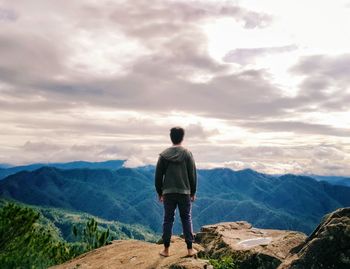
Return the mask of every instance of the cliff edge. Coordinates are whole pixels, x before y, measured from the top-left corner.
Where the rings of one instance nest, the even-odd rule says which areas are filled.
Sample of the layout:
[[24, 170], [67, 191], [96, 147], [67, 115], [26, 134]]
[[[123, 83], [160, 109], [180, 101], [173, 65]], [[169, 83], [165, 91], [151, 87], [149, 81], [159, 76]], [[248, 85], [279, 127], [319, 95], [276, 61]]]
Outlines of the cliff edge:
[[[158, 254], [162, 249], [162, 245], [136, 240], [115, 240], [109, 245], [91, 251], [63, 264], [51, 267], [53, 269], [68, 269], [87, 268], [92, 269], [99, 268], [128, 269], [126, 268], [139, 269], [148, 269], [163, 268], [182, 269], [180, 268], [193, 269], [212, 268], [206, 260], [186, 257], [187, 251], [185, 241], [178, 237], [172, 237], [171, 252], [169, 257], [163, 257]], [[194, 248], [198, 251], [204, 250], [199, 244], [194, 244]]]
[[180, 237], [174, 236], [172, 240], [170, 257], [163, 257], [159, 255], [162, 245], [135, 240], [115, 240], [111, 244], [84, 254], [63, 264], [51, 267], [57, 269], [98, 268], [108, 268], [159, 269], [163, 268], [178, 269], [208, 269], [213, 268], [207, 259], [218, 259], [229, 256], [233, 258], [235, 265], [229, 268], [250, 269], [298, 269], [321, 268], [334, 268], [341, 269], [350, 268], [350, 208], [342, 208], [325, 216], [319, 225], [309, 237], [301, 232], [255, 228], [250, 224], [244, 221], [220, 223], [212, 225], [203, 226], [200, 232], [196, 234], [196, 243], [194, 247], [198, 252], [197, 257], [186, 257], [186, 244]]

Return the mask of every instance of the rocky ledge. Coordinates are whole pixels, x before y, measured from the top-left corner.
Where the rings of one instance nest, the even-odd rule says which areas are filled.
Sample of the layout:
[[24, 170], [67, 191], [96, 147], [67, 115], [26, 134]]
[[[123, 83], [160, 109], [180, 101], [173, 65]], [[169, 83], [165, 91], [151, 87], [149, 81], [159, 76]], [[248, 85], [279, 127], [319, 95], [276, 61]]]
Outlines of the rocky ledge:
[[89, 252], [61, 265], [51, 267], [56, 269], [93, 268], [109, 268], [158, 269], [162, 268], [179, 269], [193, 269], [214, 268], [208, 263], [208, 258], [219, 258], [231, 256], [235, 262], [237, 268], [244, 269], [311, 269], [323, 268], [346, 269], [350, 268], [350, 208], [343, 208], [325, 216], [321, 223], [309, 237], [300, 232], [255, 228], [245, 221], [220, 223], [212, 225], [203, 226], [200, 232], [196, 234], [196, 243], [194, 247], [198, 252], [198, 257], [192, 258], [186, 257], [186, 246], [184, 240], [178, 237], [173, 237], [170, 257], [161, 257], [158, 252], [162, 250], [162, 245], [135, 240], [116, 240], [109, 245]]
[[[136, 269], [156, 269], [160, 268], [181, 269], [201, 269], [205, 268], [210, 269], [212, 268], [206, 260], [185, 257], [187, 252], [184, 240], [178, 237], [172, 237], [171, 252], [169, 257], [163, 257], [158, 254], [162, 249], [162, 245], [136, 240], [115, 240], [109, 245], [91, 251], [63, 264], [56, 266], [50, 268], [55, 269], [83, 269], [87, 268], [92, 269], [102, 268], [125, 269], [129, 268]], [[194, 244], [194, 248], [198, 251], [203, 250], [201, 246], [197, 244]]]
[[206, 257], [219, 258], [225, 256], [232, 256], [240, 268], [246, 269], [259, 268], [274, 269], [278, 267], [289, 254], [290, 250], [304, 242], [306, 238], [305, 234], [298, 232], [281, 230], [263, 229], [259, 229], [252, 227], [252, 225], [243, 221], [238, 222], [229, 222], [212, 225], [203, 226], [200, 231], [196, 236], [196, 242], [201, 244], [205, 249], [198, 254], [202, 257]]

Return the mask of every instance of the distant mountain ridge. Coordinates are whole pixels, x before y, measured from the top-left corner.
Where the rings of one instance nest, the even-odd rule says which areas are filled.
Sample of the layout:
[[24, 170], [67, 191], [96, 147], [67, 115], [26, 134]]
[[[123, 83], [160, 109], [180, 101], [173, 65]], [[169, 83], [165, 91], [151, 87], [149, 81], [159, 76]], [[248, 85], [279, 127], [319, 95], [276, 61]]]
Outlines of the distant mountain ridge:
[[5, 163], [0, 163], [0, 169], [6, 169], [12, 167], [13, 167], [13, 165]]
[[97, 162], [77, 161], [62, 163], [37, 163], [19, 166], [12, 166], [8, 164], [0, 164], [0, 180], [8, 176], [16, 173], [22, 171], [33, 171], [42, 167], [46, 166], [59, 168], [64, 169], [89, 168], [87, 169], [111, 169], [113, 170], [121, 168], [124, 164], [126, 160], [107, 160], [109, 161]]
[[350, 187], [350, 177], [336, 176], [327, 176], [313, 175], [309, 175], [319, 181], [324, 181], [329, 183], [330, 184], [335, 185], [339, 185], [346, 186]]
[[[236, 171], [226, 168], [218, 168], [207, 170], [198, 170], [199, 183], [198, 188], [198, 199], [193, 205], [193, 222], [196, 230], [206, 224], [227, 221], [245, 220], [260, 228], [286, 229], [302, 231], [308, 233], [312, 231], [323, 215], [341, 207], [350, 206], [350, 187], [331, 185], [325, 182], [319, 182], [312, 178], [304, 176], [284, 175], [279, 177], [262, 174], [250, 169]], [[82, 211], [110, 220], [115, 220], [131, 224], [138, 223], [149, 227], [156, 232], [160, 232], [163, 212], [162, 204], [157, 201], [154, 186], [154, 168], [148, 166], [141, 168], [120, 168], [116, 170], [104, 169], [61, 169], [50, 167], [43, 167], [33, 171], [23, 171], [7, 177], [0, 182], [0, 197], [8, 197], [30, 204], [51, 206]], [[180, 232], [180, 226], [177, 221], [175, 232]]]
[[[110, 160], [106, 161], [100, 162], [76, 161], [64, 163], [37, 163], [25, 165], [17, 166], [5, 163], [0, 163], [0, 180], [10, 175], [17, 173], [21, 171], [32, 171], [40, 168], [46, 166], [59, 168], [64, 169], [86, 168], [93, 169], [108, 169], [115, 170], [121, 168], [125, 164], [126, 160]], [[330, 183], [328, 184], [346, 186], [350, 187], [350, 177], [340, 176], [326, 176], [311, 174], [303, 174], [299, 176], [306, 176], [311, 177], [319, 181], [324, 181]], [[147, 165], [138, 167], [139, 168], [147, 170], [154, 170], [155, 166], [153, 165]], [[278, 177], [283, 175], [271, 175], [269, 176]], [[255, 171], [248, 168], [247, 170]]]

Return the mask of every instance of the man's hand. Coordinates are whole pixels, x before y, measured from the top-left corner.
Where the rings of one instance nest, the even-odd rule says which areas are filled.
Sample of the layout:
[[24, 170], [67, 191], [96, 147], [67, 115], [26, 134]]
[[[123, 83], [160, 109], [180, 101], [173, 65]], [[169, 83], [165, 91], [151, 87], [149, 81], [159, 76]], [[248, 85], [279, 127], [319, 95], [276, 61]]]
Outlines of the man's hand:
[[196, 195], [191, 195], [190, 198], [191, 198], [191, 202], [194, 202], [196, 199]]
[[161, 202], [163, 202], [163, 196], [162, 195], [158, 195], [159, 202], [163, 203]]

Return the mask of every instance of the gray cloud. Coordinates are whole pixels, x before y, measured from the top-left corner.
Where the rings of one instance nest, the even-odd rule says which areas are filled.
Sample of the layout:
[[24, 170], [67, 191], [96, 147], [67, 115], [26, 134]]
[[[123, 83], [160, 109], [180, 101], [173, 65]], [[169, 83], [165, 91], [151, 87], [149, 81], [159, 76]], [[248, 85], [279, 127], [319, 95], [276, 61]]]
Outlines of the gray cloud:
[[[104, 4], [98, 5], [86, 4], [80, 9], [75, 4], [67, 14], [67, 21], [56, 31], [50, 32], [51, 38], [44, 38], [43, 32], [32, 36], [21, 32], [9, 36], [6, 31], [4, 37], [9, 45], [1, 50], [7, 57], [0, 72], [0, 78], [12, 88], [2, 90], [3, 94], [13, 97], [17, 96], [17, 100], [0, 100], [3, 109], [19, 111], [63, 110], [82, 106], [103, 107], [158, 112], [177, 110], [218, 118], [263, 118], [270, 115], [280, 114], [295, 104], [294, 100], [282, 98], [280, 90], [270, 82], [269, 74], [264, 70], [247, 70], [243, 72], [229, 73], [228, 66], [216, 62], [208, 55], [206, 38], [198, 25], [202, 21], [222, 16], [232, 17], [249, 27], [264, 27], [272, 18], [265, 14], [259, 14], [228, 4], [213, 4], [205, 2], [171, 2], [157, 1], [150, 5], [146, 1], [126, 2], [106, 8]], [[50, 41], [62, 37], [62, 29], [68, 29], [68, 37], [73, 30], [98, 31], [120, 30], [129, 37], [137, 40], [150, 51], [129, 65], [129, 71], [126, 75], [113, 77], [102, 77], [81, 72], [67, 67], [66, 63], [68, 59], [70, 48], [66, 40], [57, 44]], [[213, 78], [205, 83], [192, 82], [192, 75], [210, 74]], [[267, 48], [259, 53], [274, 53], [293, 48], [283, 47], [281, 48]], [[14, 56], [26, 59], [19, 65]], [[33, 95], [39, 95], [41, 100], [31, 100]], [[14, 45], [16, 40], [22, 40], [18, 44]], [[76, 20], [81, 16], [85, 20]]]
[[297, 45], [287, 45], [285, 46], [275, 47], [253, 48], [240, 48], [229, 51], [223, 58], [223, 61], [231, 63], [237, 63], [243, 65], [250, 64], [248, 63], [253, 63], [256, 58], [259, 57], [267, 55], [274, 54], [283, 53], [293, 51], [297, 49]]
[[263, 121], [259, 122], [255, 121], [237, 123], [252, 130], [257, 130], [271, 132], [286, 132], [300, 134], [306, 134], [325, 135], [329, 136], [350, 137], [350, 130], [342, 128], [334, 128], [328, 125], [322, 124], [310, 123], [298, 121], [281, 121], [276, 120], [272, 121]]
[[198, 123], [196, 124], [189, 124], [186, 128], [186, 133], [188, 132], [190, 135], [190, 139], [197, 139], [199, 138], [202, 142], [208, 139], [210, 136], [219, 134], [220, 133], [218, 129], [210, 129], [212, 130], [205, 129], [205, 128], [202, 124]]
[[0, 5], [0, 22], [13, 22], [17, 20], [18, 19], [18, 15], [16, 11], [12, 9], [6, 8], [2, 8]]
[[[194, 156], [198, 158], [199, 165], [203, 164], [210, 167], [220, 167], [225, 166], [237, 170], [248, 168], [254, 169], [266, 173], [295, 173], [302, 174], [309, 173], [313, 174], [342, 175], [348, 175], [350, 171], [346, 163], [350, 160], [349, 148], [340, 144], [330, 144], [316, 143], [312, 145], [300, 145], [291, 146], [287, 144], [276, 146], [247, 146], [225, 145], [213, 146], [215, 145], [198, 146], [193, 147]], [[207, 159], [216, 160], [216, 163], [205, 163]]]
[[30, 163], [33, 159], [37, 162], [47, 162], [83, 160], [96, 161], [100, 161], [108, 159], [129, 159], [137, 157], [143, 160], [151, 161], [145, 156], [143, 148], [138, 146], [126, 145], [92, 144], [77, 144], [69, 145], [62, 143], [58, 144], [58, 143], [46, 141], [47, 142], [38, 142], [26, 141], [21, 148], [25, 151], [25, 155], [19, 164]]
[[174, 33], [169, 31], [183, 29], [182, 25], [192, 26], [196, 22], [219, 17], [230, 17], [242, 23], [245, 28], [258, 28], [265, 27], [271, 23], [272, 17], [267, 14], [254, 12], [226, 2], [220, 2], [214, 3], [206, 1], [153, 1], [151, 7], [148, 1], [144, 0], [138, 0], [131, 2], [125, 1], [122, 6], [112, 9], [111, 18], [121, 26], [129, 33], [133, 34], [137, 37], [148, 38], [154, 36]]
[[[107, 137], [115, 139], [121, 139], [130, 143], [141, 143], [146, 142], [146, 144], [159, 143], [165, 143], [169, 142], [169, 131], [173, 123], [163, 124], [157, 123], [150, 117], [142, 118], [135, 116], [128, 116], [104, 119], [100, 117], [94, 117], [94, 115], [84, 116], [71, 111], [69, 115], [63, 115], [55, 114], [32, 117], [31, 115], [26, 116], [24, 115], [20, 118], [12, 118], [14, 117], [3, 118], [0, 124], [0, 128], [11, 124], [15, 125], [17, 129], [10, 132], [15, 132], [28, 134], [35, 133], [40, 130], [42, 134], [50, 134], [50, 138], [60, 139], [64, 142], [67, 142], [64, 137], [79, 136], [83, 135], [88, 138], [93, 137], [95, 139]], [[199, 123], [180, 124], [185, 127], [190, 139], [201, 139], [202, 142], [214, 135], [220, 134], [218, 130], [214, 128], [209, 128]], [[25, 147], [30, 149], [31, 144], [27, 144]], [[166, 113], [162, 116], [166, 117]]]
[[[166, 118], [172, 111], [179, 111], [196, 116], [221, 120], [226, 124], [240, 127], [249, 132], [272, 132], [277, 138], [279, 132], [287, 130], [298, 134], [318, 135], [345, 138], [349, 135], [348, 131], [321, 124], [290, 121], [289, 117], [319, 109], [337, 111], [345, 110], [349, 101], [348, 89], [350, 55], [341, 55], [332, 57], [323, 55], [304, 57], [291, 71], [291, 75], [304, 76], [297, 97], [285, 97], [280, 88], [273, 83], [267, 70], [248, 69], [232, 71], [229, 64], [218, 62], [209, 55], [207, 36], [202, 32], [201, 25], [216, 18], [231, 18], [247, 29], [267, 27], [274, 20], [270, 15], [247, 10], [227, 2], [185, 1], [120, 1], [116, 2], [72, 1], [63, 4], [58, 1], [37, 0], [28, 2], [16, 1], [0, 5], [0, 113], [1, 139], [8, 139], [0, 145], [0, 161], [59, 161], [90, 158], [97, 160], [112, 158], [130, 158], [130, 164], [152, 163], [161, 149], [169, 144], [168, 130], [171, 126], [151, 120], [149, 114], [159, 118]], [[281, 160], [280, 166], [295, 171], [318, 170], [322, 164], [332, 169], [329, 162], [334, 156], [329, 151], [307, 155], [308, 150], [276, 146], [242, 147], [229, 145], [224, 142], [212, 143], [209, 138], [221, 134], [221, 129], [199, 123], [185, 125], [188, 139], [200, 163], [221, 162], [237, 159], [237, 163], [226, 163], [232, 167], [250, 167], [270, 172], [276, 160]], [[141, 49], [121, 64], [123, 73], [108, 74], [88, 70], [91, 66], [74, 58], [77, 51], [90, 57], [91, 64], [97, 64], [102, 59], [117, 65], [119, 60], [118, 56], [106, 54], [97, 47], [105, 44], [103, 38], [110, 35], [136, 44]], [[248, 49], [243, 48], [232, 51], [226, 56], [226, 60], [245, 64], [261, 56], [292, 51], [297, 48], [293, 45], [289, 46]], [[149, 116], [148, 120], [133, 118], [102, 119], [91, 114], [100, 110], [135, 111]], [[325, 154], [323, 162], [308, 163], [309, 158], [319, 158], [319, 154]], [[349, 157], [343, 156], [343, 160], [338, 159], [334, 165], [341, 167]], [[239, 145], [245, 141], [233, 141]], [[84, 48], [86, 42], [93, 42]]]
[[296, 100], [302, 103], [313, 104], [317, 110], [332, 111], [344, 111], [348, 110], [348, 103], [350, 100], [350, 54], [343, 54], [335, 56], [320, 55], [306, 56], [300, 59], [298, 64], [291, 68], [292, 73], [302, 76], [303, 79], [300, 85], [300, 93]]
[[[84, 105], [146, 111], [182, 110], [207, 116], [228, 118], [247, 117], [263, 117], [276, 114], [280, 115], [290, 108], [306, 107], [318, 101], [316, 90], [313, 95], [302, 94], [296, 98], [286, 98], [282, 96], [279, 89], [271, 83], [267, 72], [263, 70], [251, 70], [230, 74], [226, 66], [215, 62], [206, 52], [206, 38], [198, 26], [201, 21], [222, 16], [231, 16], [247, 25], [253, 25], [249, 18], [259, 18], [256, 27], [265, 25], [271, 18], [265, 14], [259, 14], [228, 4], [213, 4], [205, 2], [171, 2], [157, 1], [150, 5], [145, 1], [130, 2], [126, 1], [112, 6], [102, 3], [97, 6], [90, 3], [80, 6], [76, 3], [64, 8], [56, 3], [54, 8], [62, 11], [64, 22], [56, 29], [52, 27], [41, 32], [6, 31], [2, 29], [0, 54], [4, 60], [0, 66], [0, 79], [8, 85], [0, 91], [6, 96], [17, 97], [17, 99], [0, 100], [3, 109], [14, 110], [41, 110], [46, 107], [52, 110], [63, 110]], [[67, 42], [73, 33], [80, 30], [91, 31], [110, 31], [114, 29], [125, 33], [128, 37], [138, 40], [151, 51], [138, 59], [129, 66], [130, 70], [126, 75], [108, 78], [76, 71], [66, 65], [71, 47]], [[249, 49], [232, 52], [234, 57], [254, 57], [259, 54], [270, 53], [278, 53], [295, 48], [291, 45], [286, 47]], [[315, 76], [304, 81], [302, 88], [318, 88], [330, 81], [323, 73], [320, 79]], [[190, 77], [197, 74], [209, 74], [214, 77], [206, 83], [194, 83]], [[309, 62], [318, 62], [314, 59], [304, 60], [292, 71], [308, 69]], [[328, 100], [328, 107], [336, 106], [338, 100]], [[32, 100], [33, 95], [40, 96], [40, 100]], [[62, 35], [64, 29], [67, 34], [67, 39]], [[22, 8], [18, 3], [13, 5], [19, 9]], [[57, 24], [57, 21], [50, 21], [50, 24]], [[40, 1], [40, 5], [50, 5]], [[57, 39], [61, 42], [52, 42]]]
[[[263, 70], [252, 70], [233, 74], [217, 76], [207, 83], [193, 83], [185, 79], [173, 77], [170, 84], [167, 76], [157, 75], [152, 72], [152, 62], [149, 71], [133, 73], [119, 79], [105, 80], [92, 80], [84, 82], [78, 82], [45, 84], [45, 93], [41, 94], [48, 99], [49, 103], [53, 102], [52, 108], [57, 108], [61, 105], [63, 110], [85, 104], [91, 106], [124, 109], [132, 109], [140, 111], [146, 111], [161, 112], [175, 110], [180, 110], [203, 115], [228, 118], [233, 117], [262, 117], [282, 112], [284, 108], [277, 102], [281, 98], [278, 88], [269, 83]], [[11, 110], [18, 108], [39, 109], [46, 106], [42, 100], [30, 102], [14, 101], [10, 102], [2, 101], [4, 106]], [[158, 68], [167, 68], [162, 63]], [[251, 96], [260, 96], [256, 99], [252, 99]]]
[[350, 63], [350, 54], [343, 54], [335, 56], [319, 55], [307, 56], [303, 57], [298, 64], [291, 69], [291, 71], [301, 75], [318, 75], [327, 77], [333, 80], [341, 80], [341, 82], [349, 82], [350, 80], [349, 74], [350, 70], [349, 61]]
[[23, 145], [23, 149], [26, 151], [36, 151], [40, 152], [45, 151], [52, 151], [60, 149], [61, 147], [57, 145], [43, 142], [34, 142], [28, 141]]
[[[99, 5], [85, 4], [82, 9], [71, 3], [71, 10], [54, 5], [52, 8], [68, 12], [60, 15], [66, 17], [64, 23], [56, 28], [50, 27], [50, 31], [30, 32], [18, 31], [11, 33], [5, 29], [0, 34], [0, 55], [4, 58], [0, 67], [0, 80], [10, 86], [1, 91], [6, 95], [17, 96], [18, 100], [1, 100], [3, 107], [12, 110], [19, 109], [40, 110], [45, 106], [53, 109], [77, 107], [86, 104], [90, 106], [159, 111], [178, 109], [198, 113], [212, 113], [220, 102], [223, 111], [219, 114], [232, 114], [229, 109], [236, 106], [228, 100], [234, 100], [238, 88], [245, 88], [248, 95], [261, 90], [266, 92], [270, 86], [256, 70], [263, 87], [254, 85], [247, 73], [227, 75], [227, 66], [215, 62], [208, 54], [206, 48], [206, 38], [199, 27], [201, 21], [215, 18], [219, 16], [232, 17], [249, 27], [263, 27], [271, 18], [265, 14], [258, 14], [227, 3], [217, 4], [206, 2], [178, 2], [154, 1], [151, 6], [148, 1], [126, 1], [121, 3], [106, 7], [105, 2]], [[94, 31], [121, 31], [129, 37], [138, 40], [151, 51], [140, 58], [130, 66], [130, 71], [126, 76], [109, 78], [78, 72], [66, 65], [70, 54], [70, 45], [67, 41], [75, 31]], [[205, 85], [191, 82], [191, 75], [202, 74], [214, 75], [213, 83]], [[41, 101], [31, 100], [34, 95], [41, 96]], [[22, 8], [16, 1], [14, 5], [18, 10]], [[62, 36], [63, 30], [67, 30], [67, 37]], [[213, 95], [223, 98], [215, 101]], [[40, 5], [50, 5], [39, 0]], [[47, 17], [51, 24], [57, 23]], [[246, 105], [254, 107], [254, 103]], [[201, 103], [193, 102], [200, 99]], [[85, 20], [78, 20], [81, 16]]]

